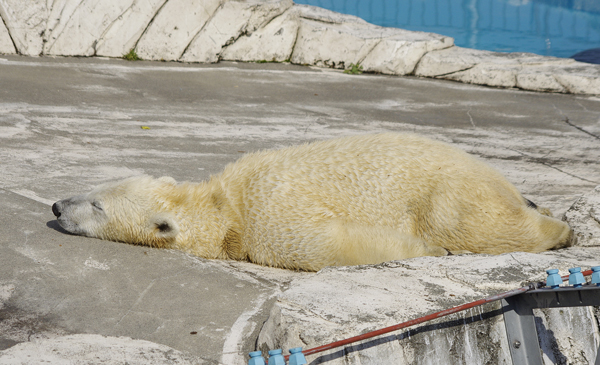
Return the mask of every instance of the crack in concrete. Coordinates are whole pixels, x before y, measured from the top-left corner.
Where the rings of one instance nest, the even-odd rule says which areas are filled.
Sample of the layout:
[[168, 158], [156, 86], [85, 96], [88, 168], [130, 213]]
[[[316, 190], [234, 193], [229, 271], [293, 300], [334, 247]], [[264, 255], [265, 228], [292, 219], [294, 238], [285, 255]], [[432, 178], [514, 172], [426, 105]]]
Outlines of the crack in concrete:
[[139, 42], [144, 36], [147, 32], [149, 28], [153, 23], [156, 18], [161, 12], [164, 7], [169, 1], [170, 0], [165, 0], [161, 6], [159, 7], [154, 15], [150, 20], [142, 32], [132, 48], [132, 51], [136, 49], [139, 43]]
[[15, 53], [18, 54], [22, 54], [19, 50], [12, 35], [11, 31], [6, 23], [5, 19], [6, 17], [4, 8], [0, 5], [0, 17], [3, 23], [15, 50]]
[[[380, 38], [362, 58], [357, 61], [357, 64], [359, 64], [363, 62], [373, 51], [377, 46], [383, 42], [384, 38], [382, 38], [384, 37]], [[365, 40], [365, 44], [367, 41], [368, 40]]]
[[[212, 14], [210, 14], [208, 18], [205, 22], [191, 39], [190, 41], [183, 50], [177, 59], [180, 60], [187, 51], [192, 44], [197, 38], [202, 31], [212, 20], [216, 15], [223, 7], [225, 3], [225, 2], [222, 1]], [[206, 8], [203, 9], [206, 11]]]
[[137, 0], [134, 0], [130, 5], [129, 7], [128, 7], [122, 12], [109, 24], [98, 38], [92, 45], [94, 52], [93, 56], [97, 56], [97, 46], [100, 42], [104, 40], [104, 36], [108, 33], [117, 22], [120, 19], [131, 9], [133, 8], [136, 3], [137, 5]]
[[584, 181], [595, 184], [600, 184], [600, 182], [589, 180], [585, 178], [570, 173], [556, 167], [550, 164], [543, 161], [541, 161], [525, 153], [515, 149], [507, 148], [510, 150], [518, 153], [526, 157], [532, 162], [540, 164], [548, 167], [567, 175], [581, 180]]
[[291, 61], [293, 57], [296, 47], [296, 46], [299, 36], [301, 24], [301, 23], [298, 19], [298, 25], [296, 28], [296, 36], [295, 36], [293, 44], [292, 43], [291, 51], [287, 59], [292, 63]]
[[564, 122], [569, 125], [591, 136], [599, 140], [600, 140], [600, 136], [599, 136], [587, 131], [571, 122], [568, 117], [565, 117], [565, 118]]
[[473, 127], [476, 128], [476, 126], [474, 122], [473, 118], [470, 113], [472, 109], [473, 108], [469, 108], [467, 111], [467, 115], [469, 116], [470, 122]]
[[461, 69], [443, 74], [440, 74], [432, 76], [432, 78], [442, 78], [451, 75], [461, 72], [467, 71], [476, 67], [479, 64], [475, 64], [470, 66], [463, 68], [465, 69]]
[[[65, 22], [60, 21], [56, 24], [59, 25], [64, 24], [62, 28], [58, 34], [54, 38], [53, 36], [54, 40], [46, 49], [46, 53], [50, 51], [54, 45], [62, 35], [65, 30], [69, 24], [73, 16], [77, 11], [83, 3], [86, 0], [81, 0], [73, 10], [73, 11]], [[62, 19], [62, 17], [66, 7], [63, 7], [60, 14], [59, 19]], [[44, 49], [45, 47], [42, 48], [42, 53], [44, 53]], [[53, 33], [54, 29], [51, 34], [54, 35]], [[51, 13], [52, 9], [50, 9]]]
[[140, 303], [143, 298], [147, 293], [154, 285], [155, 284], [157, 279], [153, 279], [150, 283], [142, 292], [138, 297], [138, 298], [131, 307], [127, 311], [117, 322], [114, 326], [114, 328], [116, 328], [128, 314], [132, 312], [135, 307]]
[[[414, 68], [413, 69], [410, 73], [407, 73], [407, 75], [416, 75], [416, 71], [418, 68], [421, 62], [427, 54], [428, 54], [435, 51], [439, 51], [447, 49], [449, 49], [455, 46], [453, 40], [453, 44], [446, 47], [432, 50], [426, 50], [425, 52], [419, 59], [415, 64]], [[444, 37], [443, 39], [442, 37], [442, 43], [445, 38], [450, 38], [448, 37]], [[426, 44], [426, 49], [427, 47], [427, 42]], [[433, 76], [436, 77], [438, 76]]]

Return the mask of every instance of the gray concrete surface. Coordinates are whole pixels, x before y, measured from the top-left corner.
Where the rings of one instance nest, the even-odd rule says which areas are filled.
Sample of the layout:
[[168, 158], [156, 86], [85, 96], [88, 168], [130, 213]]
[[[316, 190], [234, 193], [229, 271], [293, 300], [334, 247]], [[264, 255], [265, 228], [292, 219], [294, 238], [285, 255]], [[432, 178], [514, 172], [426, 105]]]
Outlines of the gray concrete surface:
[[278, 64], [223, 63], [216, 65], [195, 65], [95, 59], [36, 58], [5, 56], [0, 61], [0, 216], [0, 351], [22, 342], [70, 334], [95, 334], [130, 337], [159, 343], [212, 362], [243, 364], [246, 352], [254, 349], [259, 330], [266, 319], [275, 297], [296, 277], [315, 275], [260, 267], [253, 264], [204, 260], [176, 253], [68, 235], [59, 228], [50, 210], [51, 202], [88, 190], [99, 183], [138, 174], [170, 175], [179, 180], [203, 180], [246, 152], [351, 134], [390, 131], [415, 132], [452, 143], [484, 159], [504, 173], [530, 199], [562, 215], [577, 198], [600, 184], [600, 97], [537, 93], [482, 87], [428, 79], [366, 75], [347, 75], [339, 71]]

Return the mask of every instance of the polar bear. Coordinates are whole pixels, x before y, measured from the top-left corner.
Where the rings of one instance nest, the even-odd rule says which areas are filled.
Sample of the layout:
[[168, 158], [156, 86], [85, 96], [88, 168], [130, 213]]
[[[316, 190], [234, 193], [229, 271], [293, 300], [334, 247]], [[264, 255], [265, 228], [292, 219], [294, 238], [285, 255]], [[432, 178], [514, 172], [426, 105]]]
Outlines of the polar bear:
[[75, 234], [128, 243], [181, 250], [204, 258], [246, 260], [259, 264], [289, 269], [315, 271], [327, 266], [369, 264], [428, 255], [445, 255], [449, 252], [464, 252], [496, 254], [515, 251], [537, 252], [571, 245], [573, 235], [568, 224], [544, 214], [548, 212], [527, 200], [500, 174], [485, 163], [450, 145], [415, 135], [389, 133], [348, 137], [249, 154], [225, 167], [223, 172], [202, 183], [178, 182], [169, 177], [155, 178], [140, 176], [101, 185], [89, 193], [56, 202], [52, 209], [60, 225], [67, 231]]

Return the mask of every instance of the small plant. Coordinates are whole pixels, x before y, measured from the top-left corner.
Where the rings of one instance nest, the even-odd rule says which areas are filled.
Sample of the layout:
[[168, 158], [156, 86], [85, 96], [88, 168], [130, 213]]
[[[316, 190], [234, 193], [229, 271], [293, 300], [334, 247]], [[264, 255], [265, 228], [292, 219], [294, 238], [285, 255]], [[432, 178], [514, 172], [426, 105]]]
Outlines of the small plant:
[[358, 74], [362, 74], [363, 70], [362, 64], [361, 66], [359, 61], [358, 63], [354, 64], [355, 63], [350, 64], [350, 68], [343, 71], [347, 74], [351, 74], [355, 75]]
[[123, 59], [130, 61], [137, 61], [142, 59], [136, 53], [134, 48], [132, 48], [129, 52], [123, 56]]

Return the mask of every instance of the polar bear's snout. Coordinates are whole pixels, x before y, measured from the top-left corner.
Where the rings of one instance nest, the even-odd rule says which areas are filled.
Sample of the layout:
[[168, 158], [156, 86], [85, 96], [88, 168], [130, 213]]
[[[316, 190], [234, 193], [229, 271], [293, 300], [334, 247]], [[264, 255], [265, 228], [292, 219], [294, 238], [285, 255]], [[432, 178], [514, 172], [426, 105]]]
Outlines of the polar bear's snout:
[[54, 215], [58, 218], [61, 216], [61, 213], [57, 204], [58, 203], [54, 203], [52, 206], [52, 211]]
[[74, 234], [89, 236], [106, 220], [106, 215], [102, 210], [99, 203], [94, 201], [90, 201], [83, 195], [57, 201], [52, 206], [52, 211], [61, 227], [67, 231]]

